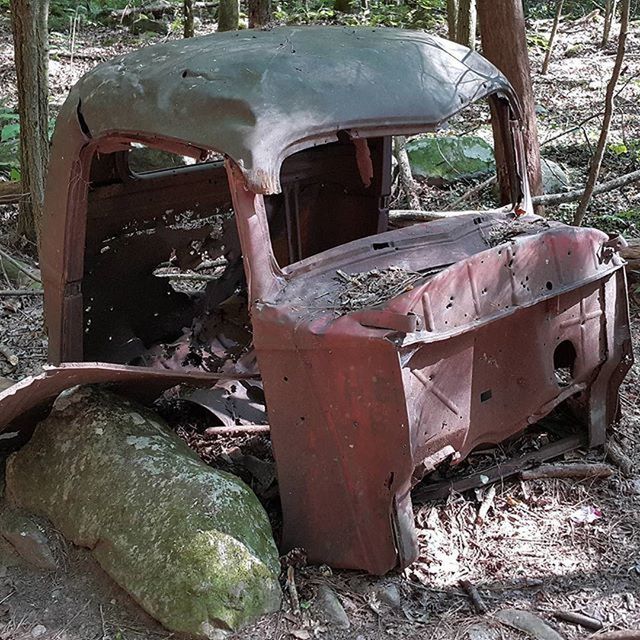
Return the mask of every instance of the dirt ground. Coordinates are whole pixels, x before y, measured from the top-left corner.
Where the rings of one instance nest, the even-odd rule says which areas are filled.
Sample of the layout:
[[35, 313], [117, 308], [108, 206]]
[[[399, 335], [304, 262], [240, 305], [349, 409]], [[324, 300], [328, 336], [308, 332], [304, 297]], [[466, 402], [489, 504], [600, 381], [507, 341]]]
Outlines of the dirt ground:
[[[499, 623], [493, 614], [507, 606], [530, 611], [552, 624], [567, 640], [589, 637], [590, 631], [554, 619], [553, 612], [560, 609], [584, 613], [603, 620], [605, 630], [640, 629], [640, 364], [636, 364], [622, 387], [623, 418], [612, 435], [635, 464], [635, 472], [626, 477], [620, 472], [605, 480], [508, 480], [498, 485], [492, 508], [482, 523], [477, 522], [478, 509], [487, 491], [452, 496], [445, 502], [415, 507], [421, 547], [421, 558], [406, 571], [379, 578], [320, 567], [306, 567], [295, 572], [303, 612], [294, 615], [287, 594], [282, 611], [235, 635], [239, 640], [319, 637], [349, 640], [372, 640], [392, 637], [409, 639], [500, 638], [514, 639], [526, 637]], [[136, 640], [173, 637], [150, 619], [106, 577], [87, 551], [65, 546], [63, 570], [44, 574], [17, 563], [12, 556], [0, 553], [0, 640], [16, 640], [37, 637], [53, 640]], [[605, 86], [614, 62], [615, 42], [603, 50], [597, 47], [600, 22], [568, 24], [562, 28], [548, 77], [538, 75], [544, 53], [535, 40], [548, 35], [549, 21], [529, 25], [541, 140], [547, 141], [573, 127], [578, 129], [542, 146], [544, 154], [563, 164], [575, 185], [583, 183], [590, 148], [597, 138], [599, 120], [585, 120], [601, 110]], [[125, 31], [81, 26], [72, 60], [68, 35], [54, 33], [50, 74], [53, 109], [57, 109], [75, 80], [98, 62], [160, 38], [134, 38]], [[20, 358], [15, 368], [0, 358], [0, 374], [17, 380], [39, 369], [47, 353], [42, 325], [41, 295], [20, 298], [0, 297], [0, 341]], [[640, 140], [639, 25], [634, 23], [610, 141], [620, 143]], [[640, 194], [635, 186], [596, 198], [588, 221], [607, 230], [616, 228], [631, 236], [640, 235], [632, 215], [620, 217], [612, 214], [640, 208]], [[313, 603], [319, 583], [331, 584], [350, 618], [350, 629], [339, 631], [319, 621]], [[8, 22], [0, 16], [0, 100], [9, 105], [15, 104], [15, 79]], [[11, 247], [29, 261], [34, 248], [10, 236], [7, 230], [15, 213], [11, 207], [0, 207], [0, 245]], [[639, 168], [635, 154], [607, 155], [604, 179]], [[466, 593], [458, 586], [461, 578], [475, 583], [490, 612], [477, 616]], [[640, 308], [633, 302], [632, 313], [636, 362], [640, 361]], [[384, 602], [379, 591], [392, 583], [401, 597], [394, 607]], [[566, 457], [602, 461], [603, 451], [579, 451]], [[562, 205], [548, 215], [566, 219], [575, 205]], [[593, 522], [583, 522], [585, 512], [593, 515]], [[437, 205], [441, 194], [428, 193]]]

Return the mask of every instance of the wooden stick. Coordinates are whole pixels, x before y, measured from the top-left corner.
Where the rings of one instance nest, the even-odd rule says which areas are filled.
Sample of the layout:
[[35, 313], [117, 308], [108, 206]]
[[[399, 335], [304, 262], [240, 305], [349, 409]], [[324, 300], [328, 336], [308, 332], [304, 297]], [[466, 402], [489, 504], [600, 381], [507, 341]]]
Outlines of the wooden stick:
[[[547, 205], [554, 205], [564, 203], [573, 202], [584, 196], [585, 188], [570, 191], [563, 193], [534, 196], [532, 199], [534, 204]], [[598, 195], [640, 181], [640, 170], [638, 170], [600, 184], [593, 188], [592, 195]]]
[[4, 290], [0, 290], [0, 297], [9, 297], [16, 296], [14, 297], [27, 296], [41, 296], [44, 294], [43, 290], [32, 289], [6, 289]]
[[611, 476], [614, 471], [612, 467], [604, 464], [545, 464], [533, 469], [521, 471], [521, 479], [528, 480], [550, 478], [606, 478]]
[[[426, 222], [441, 219], [450, 218], [458, 215], [472, 213], [472, 211], [439, 211], [405, 210], [396, 209], [389, 212], [390, 222], [397, 223]], [[584, 188], [561, 193], [536, 196], [532, 198], [533, 204], [545, 206], [573, 202], [580, 199], [584, 193]], [[599, 195], [640, 181], [640, 169], [595, 186], [591, 195]]]
[[408, 154], [406, 150], [406, 137], [397, 135], [394, 139], [394, 151], [398, 164], [400, 179], [411, 208], [416, 209], [420, 209], [420, 201], [417, 194], [418, 186], [412, 175]]
[[19, 261], [14, 258], [8, 253], [0, 248], [0, 258], [4, 259], [11, 263], [14, 267], [34, 281], [41, 284], [40, 278], [28, 268]]
[[482, 524], [487, 515], [489, 510], [493, 504], [496, 493], [496, 489], [495, 485], [491, 485], [487, 490], [487, 491], [478, 510], [476, 521], [477, 524]]
[[494, 184], [497, 180], [497, 176], [494, 175], [468, 190], [449, 205], [447, 207], [447, 211], [452, 211], [459, 210], [459, 206], [464, 202], [481, 192], [486, 188]]
[[460, 587], [466, 592], [470, 599], [475, 610], [479, 614], [484, 614], [488, 612], [488, 608], [484, 602], [477, 589], [470, 581], [463, 579], [459, 581]]
[[18, 365], [19, 361], [18, 357], [10, 350], [7, 346], [0, 344], [0, 353], [14, 369]]
[[270, 433], [270, 427], [267, 425], [236, 425], [238, 426], [226, 427], [223, 426], [219, 427], [209, 427], [203, 432], [208, 436], [215, 436], [222, 435], [226, 436], [231, 435], [256, 434], [266, 434]]
[[551, 56], [554, 46], [557, 32], [563, 8], [564, 0], [558, 0], [556, 13], [550, 36], [547, 50], [544, 62], [542, 67], [541, 74], [545, 76], [548, 72]]
[[557, 619], [561, 620], [584, 627], [584, 628], [596, 631], [602, 629], [604, 623], [600, 620], [583, 614], [561, 610], [556, 610], [553, 614]]
[[606, 145], [614, 110], [614, 94], [624, 61], [628, 31], [630, 8], [630, 0], [623, 0], [622, 11], [622, 16], [617, 54], [612, 75], [607, 86], [605, 102], [605, 113], [596, 152], [592, 159], [586, 186], [578, 207], [574, 215], [573, 222], [576, 226], [580, 226], [583, 220], [600, 173]]
[[594, 640], [640, 640], [640, 630], [620, 630], [616, 631], [607, 632], [593, 636]]
[[292, 607], [292, 611], [294, 615], [300, 615], [300, 607], [299, 598], [295, 581], [295, 571], [293, 566], [287, 566], [287, 573], [286, 584], [289, 593]]

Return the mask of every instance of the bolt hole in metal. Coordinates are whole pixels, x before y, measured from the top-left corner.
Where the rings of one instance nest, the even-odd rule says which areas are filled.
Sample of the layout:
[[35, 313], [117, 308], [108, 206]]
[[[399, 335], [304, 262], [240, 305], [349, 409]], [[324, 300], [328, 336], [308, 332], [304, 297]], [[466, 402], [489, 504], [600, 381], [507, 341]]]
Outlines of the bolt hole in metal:
[[575, 365], [577, 354], [574, 346], [570, 340], [563, 340], [556, 348], [554, 352], [554, 374], [558, 385], [562, 387], [566, 387], [573, 381]]

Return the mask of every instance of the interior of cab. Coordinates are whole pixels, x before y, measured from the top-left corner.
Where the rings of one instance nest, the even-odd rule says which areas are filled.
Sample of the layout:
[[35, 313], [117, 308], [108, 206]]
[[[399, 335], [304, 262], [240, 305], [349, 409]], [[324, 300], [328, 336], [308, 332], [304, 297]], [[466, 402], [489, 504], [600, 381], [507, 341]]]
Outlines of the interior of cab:
[[[225, 351], [246, 352], [252, 340], [246, 300], [246, 283], [228, 179], [223, 157], [210, 155], [200, 161], [165, 150], [159, 142], [149, 146], [133, 140], [110, 153], [96, 153], [92, 160], [87, 202], [87, 222], [83, 277], [84, 359], [154, 366], [191, 366], [216, 371], [225, 363]], [[341, 131], [336, 142], [309, 147], [285, 158], [280, 171], [281, 193], [263, 196], [274, 257], [281, 268], [354, 240], [375, 235], [389, 230], [389, 207], [393, 176], [397, 174], [392, 151], [392, 135], [358, 138]], [[194, 348], [183, 349], [184, 342], [206, 345], [215, 336], [222, 336], [219, 356], [206, 353], [194, 358]]]

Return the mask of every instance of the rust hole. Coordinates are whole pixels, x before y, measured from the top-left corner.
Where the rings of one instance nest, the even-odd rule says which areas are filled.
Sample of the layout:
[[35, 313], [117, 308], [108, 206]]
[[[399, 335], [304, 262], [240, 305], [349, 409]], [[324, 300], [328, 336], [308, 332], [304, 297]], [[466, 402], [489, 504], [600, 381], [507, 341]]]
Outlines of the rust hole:
[[563, 340], [555, 349], [553, 358], [554, 368], [554, 373], [558, 386], [567, 386], [572, 382], [574, 375], [575, 362], [577, 357], [577, 353], [573, 344], [570, 340]]

